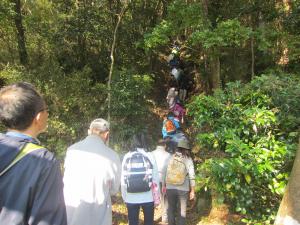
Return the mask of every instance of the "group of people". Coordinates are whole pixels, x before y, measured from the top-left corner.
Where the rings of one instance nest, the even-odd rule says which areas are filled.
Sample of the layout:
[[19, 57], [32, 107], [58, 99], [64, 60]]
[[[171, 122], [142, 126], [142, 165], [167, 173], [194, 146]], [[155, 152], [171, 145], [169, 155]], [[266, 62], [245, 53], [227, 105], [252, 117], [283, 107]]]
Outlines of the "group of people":
[[175, 88], [178, 89], [178, 97], [182, 103], [186, 100], [188, 92], [191, 88], [192, 84], [192, 82], [187, 75], [187, 71], [186, 70], [183, 62], [180, 57], [180, 47], [178, 42], [175, 42], [173, 46], [170, 54], [167, 58], [168, 65], [170, 69], [171, 80], [170, 81], [169, 86], [173, 87], [177, 87]]
[[[181, 86], [179, 84], [180, 79], [182, 79], [183, 73], [180, 78], [173, 74], [172, 74], [178, 82], [174, 82], [170, 85], [166, 99], [168, 109], [162, 125], [162, 139], [153, 153], [156, 159], [160, 176], [161, 204], [162, 224], [176, 225], [175, 224], [181, 225], [185, 224], [187, 207], [188, 200], [194, 200], [195, 196], [195, 176], [194, 165], [191, 156], [191, 148], [188, 139], [184, 133], [182, 127], [185, 122], [186, 111], [184, 107], [184, 103], [186, 96], [186, 90], [180, 90]], [[179, 48], [175, 45], [172, 52], [169, 63], [172, 70], [178, 69], [182, 72], [180, 68], [181, 63], [178, 54]]]
[[[175, 225], [176, 217], [179, 225], [185, 225], [187, 200], [194, 198], [195, 176], [193, 163], [190, 154], [190, 146], [186, 139], [179, 140], [176, 144], [168, 135], [159, 141], [157, 147], [153, 152], [149, 151], [149, 147], [146, 136], [141, 133], [133, 136], [130, 140], [130, 151], [123, 156], [122, 164], [118, 154], [106, 145], [109, 138], [109, 123], [101, 118], [91, 121], [86, 138], [72, 145], [67, 149], [63, 173], [59, 163], [52, 153], [42, 146], [37, 137], [47, 129], [48, 107], [40, 93], [29, 83], [21, 82], [3, 87], [0, 91], [0, 121], [7, 129], [6, 134], [0, 134], [0, 224], [15, 225], [19, 224], [40, 225], [112, 225], [112, 203], [111, 196], [117, 194], [121, 185], [122, 196], [127, 208], [129, 225], [138, 225], [140, 207], [144, 211], [144, 225], [154, 225], [154, 208], [161, 204], [162, 214], [162, 223]], [[181, 207], [177, 216], [178, 211], [177, 207]]]

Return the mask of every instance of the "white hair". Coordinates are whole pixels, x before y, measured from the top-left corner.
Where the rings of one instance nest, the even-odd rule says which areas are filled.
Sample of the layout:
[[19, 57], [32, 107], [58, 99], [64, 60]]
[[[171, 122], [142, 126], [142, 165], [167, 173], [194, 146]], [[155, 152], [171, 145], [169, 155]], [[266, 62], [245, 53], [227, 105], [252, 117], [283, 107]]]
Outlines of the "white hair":
[[89, 135], [93, 133], [93, 131], [98, 131], [99, 133], [103, 133], [109, 131], [109, 123], [105, 120], [101, 118], [96, 118], [98, 119], [93, 120], [90, 125], [88, 133]]

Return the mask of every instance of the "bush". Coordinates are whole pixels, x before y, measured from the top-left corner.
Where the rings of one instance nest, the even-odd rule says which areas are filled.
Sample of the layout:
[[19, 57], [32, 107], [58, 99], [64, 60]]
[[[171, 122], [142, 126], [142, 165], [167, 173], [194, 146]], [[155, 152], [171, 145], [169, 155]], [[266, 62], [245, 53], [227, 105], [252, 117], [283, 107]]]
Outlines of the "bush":
[[[0, 71], [0, 81], [5, 85], [20, 81], [25, 81], [33, 84], [40, 90], [47, 102], [49, 109], [49, 119], [47, 132], [39, 136], [43, 144], [56, 154], [59, 159], [63, 159], [68, 146], [86, 136], [89, 124], [93, 119], [101, 117], [107, 119], [107, 84], [94, 81], [92, 72], [90, 68], [86, 67], [82, 70], [67, 74], [61, 68], [58, 64], [50, 60], [35, 69], [27, 70], [21, 67], [9, 66]], [[116, 72], [113, 77], [112, 88], [111, 125], [111, 140], [110, 145], [119, 150], [123, 151], [129, 137], [134, 133], [143, 130], [147, 130], [146, 122], [151, 116], [149, 108], [149, 103], [146, 97], [152, 89], [153, 80], [150, 75], [141, 75], [129, 70], [125, 70]], [[0, 127], [0, 129], [4, 131], [4, 127]]]
[[93, 83], [90, 77], [90, 68], [85, 68], [81, 71], [70, 74], [65, 74], [58, 65], [51, 61], [33, 70], [25, 70], [24, 68], [12, 67], [8, 67], [0, 72], [0, 77], [6, 85], [14, 82], [25, 81], [34, 84], [43, 95], [48, 105], [49, 111], [48, 129], [46, 133], [40, 135], [39, 137], [44, 145], [48, 147], [51, 151], [55, 152], [59, 159], [63, 159], [67, 147], [71, 144], [80, 139], [86, 135], [88, 126], [91, 120], [97, 117], [105, 116], [106, 85], [99, 83]]
[[189, 114], [193, 119], [193, 123], [196, 129], [196, 141], [200, 149], [217, 152], [213, 158], [207, 158], [203, 164], [197, 165], [197, 179], [203, 185], [224, 195], [226, 200], [231, 202], [236, 212], [266, 221], [266, 217], [271, 218], [278, 208], [292, 165], [297, 143], [297, 139], [299, 135], [298, 128], [300, 124], [300, 83], [298, 77], [286, 74], [269, 75], [271, 74], [258, 77], [248, 84], [244, 85], [238, 82], [229, 84], [225, 90], [216, 92], [213, 96], [202, 95], [195, 97], [188, 106]]
[[147, 98], [147, 97], [152, 89], [153, 81], [152, 76], [145, 74], [137, 74], [133, 71], [127, 70], [123, 70], [115, 74], [112, 84], [112, 104], [111, 108], [112, 124], [112, 129], [113, 137], [112, 141], [116, 148], [126, 152], [126, 147], [128, 140], [134, 133], [148, 130], [148, 125], [147, 121], [150, 114], [149, 115], [150, 110], [149, 109], [150, 103]]

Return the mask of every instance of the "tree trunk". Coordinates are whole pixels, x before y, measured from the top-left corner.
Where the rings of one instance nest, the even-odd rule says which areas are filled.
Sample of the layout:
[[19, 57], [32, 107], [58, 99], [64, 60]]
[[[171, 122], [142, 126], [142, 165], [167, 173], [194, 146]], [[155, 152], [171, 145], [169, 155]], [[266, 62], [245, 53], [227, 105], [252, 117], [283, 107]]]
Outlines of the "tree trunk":
[[[220, 88], [221, 87], [221, 83], [220, 64], [220, 59], [218, 55], [216, 54], [214, 49], [210, 49], [208, 52], [208, 64], [209, 76], [208, 81], [210, 88], [210, 92], [212, 92], [216, 89]], [[208, 23], [206, 24], [209, 24], [209, 18], [208, 14], [209, 14], [208, 10], [209, 4], [209, 0], [202, 0], [201, 3], [201, 4], [203, 8], [203, 12], [205, 19]]]
[[298, 149], [291, 174], [289, 180], [287, 187], [286, 187], [284, 195], [278, 211], [275, 223], [275, 225], [290, 225], [288, 224], [296, 225], [300, 225], [300, 140], [299, 142]]
[[255, 72], [255, 59], [254, 44], [254, 37], [251, 37], [251, 80], [253, 79]]
[[210, 63], [209, 61], [210, 67], [210, 82], [211, 90], [213, 91], [221, 87], [220, 63], [220, 61], [219, 56], [211, 56]]
[[118, 19], [116, 24], [115, 27], [113, 35], [113, 40], [110, 53], [111, 63], [109, 72], [108, 87], [108, 119], [107, 117], [109, 124], [111, 121], [111, 85], [112, 77], [114, 66], [115, 59], [114, 56], [115, 48], [117, 39], [117, 35], [118, 29], [120, 25], [122, 18], [127, 8], [127, 1], [122, 8], [120, 14], [118, 14]]
[[206, 18], [208, 18], [208, 0], [202, 0], [203, 11]]
[[26, 65], [28, 62], [28, 58], [25, 41], [25, 35], [24, 28], [22, 22], [21, 4], [21, 0], [15, 0], [14, 2], [15, 6], [14, 11], [15, 11], [15, 15], [14, 20], [17, 32], [18, 47], [20, 62], [22, 65]]
[[166, 18], [167, 14], [168, 2], [167, 0], [162, 0], [162, 12], [161, 16], [162, 18]]

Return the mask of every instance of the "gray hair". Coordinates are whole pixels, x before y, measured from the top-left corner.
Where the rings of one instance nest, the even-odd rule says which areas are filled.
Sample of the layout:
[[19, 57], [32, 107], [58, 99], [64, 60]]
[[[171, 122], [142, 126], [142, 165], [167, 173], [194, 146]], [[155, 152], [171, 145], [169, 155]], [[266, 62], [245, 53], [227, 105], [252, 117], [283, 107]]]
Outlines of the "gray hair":
[[109, 123], [105, 120], [101, 118], [96, 118], [98, 119], [93, 120], [90, 125], [89, 130], [89, 134], [92, 130], [96, 130], [100, 132], [98, 133], [103, 133], [109, 131]]

